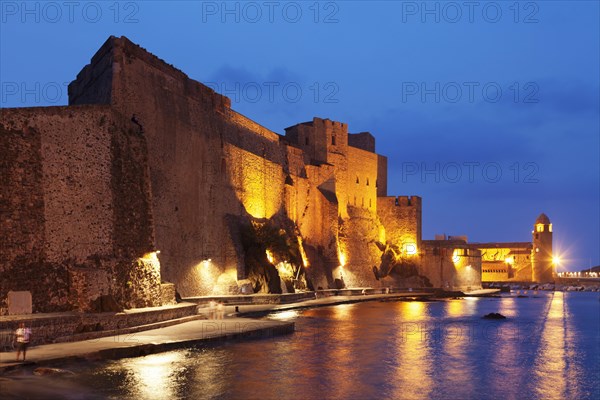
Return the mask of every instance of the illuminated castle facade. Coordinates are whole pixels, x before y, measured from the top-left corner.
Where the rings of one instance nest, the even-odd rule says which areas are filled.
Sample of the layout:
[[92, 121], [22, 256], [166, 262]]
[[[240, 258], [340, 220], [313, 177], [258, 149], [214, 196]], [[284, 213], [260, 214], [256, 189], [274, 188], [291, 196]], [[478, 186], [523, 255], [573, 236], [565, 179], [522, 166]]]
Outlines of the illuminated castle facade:
[[174, 283], [182, 297], [250, 291], [276, 293], [304, 289], [374, 286], [422, 286], [431, 284], [421, 261], [421, 199], [416, 196], [387, 197], [387, 159], [375, 152], [375, 138], [368, 132], [349, 134], [347, 124], [319, 118], [287, 128], [284, 134], [277, 134], [231, 109], [229, 100], [124, 38], [110, 37], [69, 86], [69, 107], [3, 109], [0, 127], [1, 210], [0, 237], [4, 238], [0, 259], [0, 298], [4, 303], [9, 290], [32, 291], [34, 311], [88, 310], [92, 301], [108, 294], [127, 307], [156, 306], [174, 300], [167, 282]]
[[387, 196], [387, 158], [375, 152], [375, 139], [369, 132], [349, 133], [347, 124], [320, 118], [288, 127], [283, 134], [275, 133], [231, 109], [231, 101], [124, 38], [110, 37], [69, 86], [69, 106], [56, 107], [1, 109], [0, 130], [0, 309], [5, 308], [8, 291], [31, 291], [34, 311], [88, 310], [104, 296], [110, 296], [124, 307], [157, 306], [175, 301], [175, 287], [182, 297], [256, 292], [275, 293], [346, 287], [440, 287], [457, 290], [477, 289], [483, 281], [517, 280], [543, 282], [552, 281], [552, 224], [543, 213], [535, 223], [533, 243], [468, 243], [460, 237], [422, 241], [421, 226], [422, 204], [419, 196]]

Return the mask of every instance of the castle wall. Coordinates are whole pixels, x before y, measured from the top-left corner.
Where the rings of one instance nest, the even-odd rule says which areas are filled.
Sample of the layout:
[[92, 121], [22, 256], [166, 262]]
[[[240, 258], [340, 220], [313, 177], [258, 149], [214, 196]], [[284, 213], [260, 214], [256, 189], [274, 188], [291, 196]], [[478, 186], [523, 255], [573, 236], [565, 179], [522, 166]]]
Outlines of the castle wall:
[[[315, 286], [332, 287], [332, 271], [342, 263], [361, 285], [373, 282], [372, 266], [378, 263], [381, 252], [374, 244], [382, 235], [383, 229], [377, 219], [377, 193], [387, 193], [386, 159], [374, 153], [374, 138], [368, 133], [352, 135], [356, 147], [348, 146], [347, 124], [318, 118], [286, 129], [284, 138], [230, 109], [230, 101], [124, 39], [112, 38], [82, 71], [70, 86], [70, 102], [106, 102], [108, 92], [110, 104], [125, 116], [136, 116], [147, 138], [156, 242], [165, 279], [175, 282], [182, 296], [209, 294], [224, 275], [245, 278], [244, 256], [237, 225], [243, 219], [288, 219], [295, 224], [305, 246]], [[407, 225], [418, 220], [414, 235], [420, 237], [420, 204], [419, 213], [408, 217]], [[110, 88], [106, 88], [107, 83], [105, 76], [111, 76]]]
[[381, 155], [377, 155], [377, 175], [378, 177], [376, 182], [377, 192], [377, 197], [387, 197], [388, 195], [387, 191], [388, 173], [388, 162], [387, 157]]
[[375, 153], [375, 137], [368, 132], [360, 132], [362, 133], [350, 134], [348, 136], [348, 145], [357, 148], [373, 153]]
[[[2, 201], [11, 203], [1, 207], [7, 214], [1, 227], [2, 245], [0, 298], [5, 300], [8, 290], [28, 290], [32, 292], [34, 311], [54, 311], [89, 307], [89, 300], [104, 294], [113, 294], [124, 305], [131, 305], [134, 297], [141, 303], [156, 305], [155, 296], [160, 296], [160, 271], [143, 274], [131, 264], [153, 249], [153, 232], [144, 141], [135, 133], [131, 123], [104, 106], [3, 109], [1, 121], [2, 137]], [[116, 273], [130, 283], [129, 287], [113, 287], [111, 279]]]
[[525, 282], [532, 280], [531, 247], [531, 243], [485, 243], [483, 244], [472, 244], [481, 250], [482, 258], [482, 282], [514, 281]]
[[348, 163], [347, 182], [347, 204], [352, 206], [369, 210], [373, 213], [377, 213], [377, 189], [376, 185], [378, 178], [378, 160], [376, 154], [360, 149], [348, 146], [347, 158], [352, 161]]
[[[331, 230], [337, 228], [337, 205], [319, 193], [319, 187], [335, 176], [333, 168], [326, 164], [311, 169], [306, 163], [305, 153], [283, 143], [280, 136], [229, 108], [229, 99], [190, 79], [184, 74], [124, 39], [112, 39], [112, 52], [95, 56], [92, 61], [110, 58], [111, 62], [99, 61], [97, 66], [87, 66], [77, 79], [103, 74], [92, 70], [111, 65], [113, 78], [110, 103], [126, 116], [135, 115], [141, 125], [148, 142], [156, 242], [165, 279], [175, 282], [182, 297], [210, 293], [216, 282], [225, 275], [240, 279], [245, 278], [242, 249], [239, 235], [228, 221], [233, 217], [265, 219], [285, 217], [297, 223], [316, 267], [323, 268], [331, 252]], [[74, 82], [70, 87], [70, 98], [74, 103], [83, 99], [94, 102], [104, 101], [107, 90], [82, 82]], [[346, 126], [329, 121], [319, 120], [317, 128], [341, 136]], [[327, 157], [327, 146], [324, 140], [311, 143], [326, 151], [314, 157]], [[98, 90], [98, 98], [78, 92], [78, 90]], [[325, 272], [319, 271], [319, 277], [327, 276]], [[335, 146], [344, 146], [343, 140]]]
[[469, 291], [481, 288], [481, 276], [482, 272], [481, 255], [480, 251], [463, 242], [445, 241], [432, 240], [434, 241], [423, 241], [423, 245], [421, 263], [419, 270], [420, 274], [428, 278], [433, 287], [440, 287], [449, 290]]
[[[421, 248], [422, 232], [422, 202], [420, 197], [416, 196], [399, 196], [397, 197], [381, 197], [377, 198], [377, 213], [385, 229], [385, 240], [399, 247], [402, 251], [415, 254], [419, 252]], [[413, 243], [417, 248], [412, 248]]]

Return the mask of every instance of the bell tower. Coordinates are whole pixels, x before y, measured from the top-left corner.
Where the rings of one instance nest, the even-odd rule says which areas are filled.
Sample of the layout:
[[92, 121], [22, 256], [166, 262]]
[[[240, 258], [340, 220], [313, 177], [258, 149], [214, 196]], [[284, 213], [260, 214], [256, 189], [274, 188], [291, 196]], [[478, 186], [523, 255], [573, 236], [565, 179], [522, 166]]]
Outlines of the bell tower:
[[535, 221], [534, 229], [532, 233], [533, 237], [533, 244], [531, 260], [532, 260], [532, 282], [542, 283], [553, 282], [555, 273], [552, 256], [552, 225], [548, 217], [543, 212]]

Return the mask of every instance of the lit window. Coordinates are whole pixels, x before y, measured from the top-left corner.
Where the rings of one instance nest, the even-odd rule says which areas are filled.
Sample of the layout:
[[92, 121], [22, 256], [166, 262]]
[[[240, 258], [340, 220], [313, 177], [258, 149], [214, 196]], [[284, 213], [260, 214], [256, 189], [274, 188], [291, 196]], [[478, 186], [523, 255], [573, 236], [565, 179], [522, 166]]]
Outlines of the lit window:
[[536, 227], [537, 232], [543, 232], [544, 230], [544, 225], [542, 224], [537, 224]]

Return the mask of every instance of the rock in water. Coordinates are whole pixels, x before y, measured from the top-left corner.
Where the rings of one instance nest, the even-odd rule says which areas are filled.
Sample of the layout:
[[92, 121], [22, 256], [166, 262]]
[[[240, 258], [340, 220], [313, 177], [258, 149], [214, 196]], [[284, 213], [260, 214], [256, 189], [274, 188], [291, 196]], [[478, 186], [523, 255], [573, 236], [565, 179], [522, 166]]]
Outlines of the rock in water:
[[489, 313], [482, 318], [487, 319], [505, 319], [507, 318], [503, 315], [499, 313]]
[[69, 376], [76, 375], [71, 371], [67, 370], [58, 368], [54, 368], [38, 367], [33, 372], [34, 375], [40, 376], [53, 375]]

